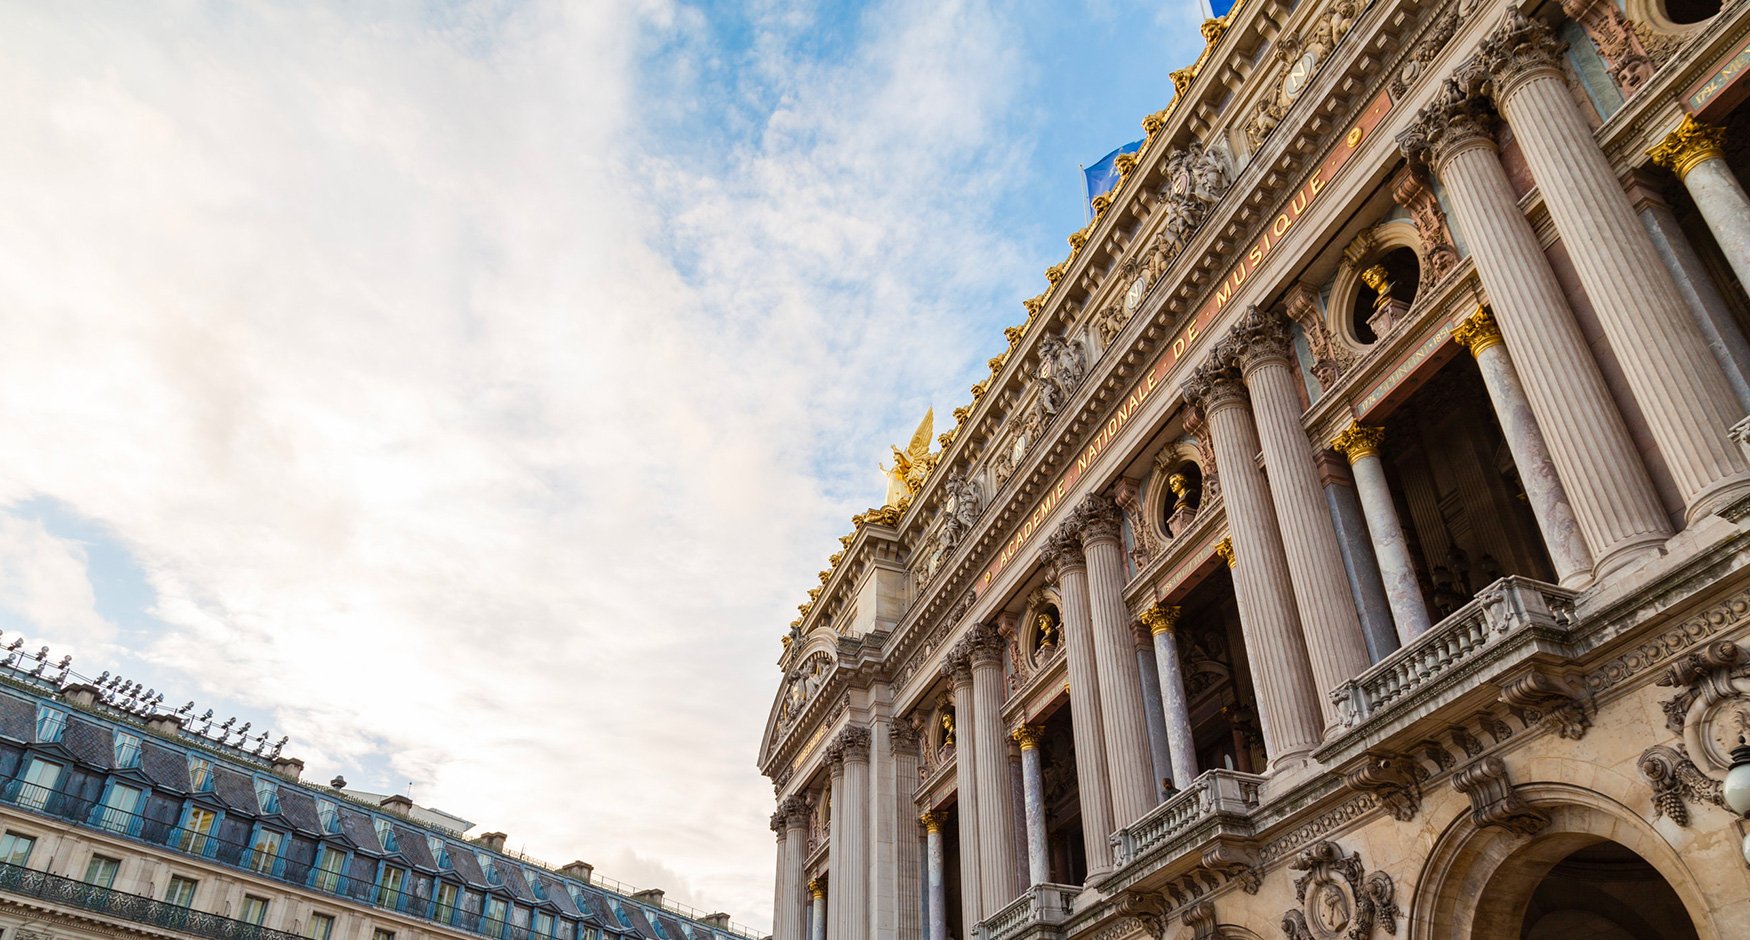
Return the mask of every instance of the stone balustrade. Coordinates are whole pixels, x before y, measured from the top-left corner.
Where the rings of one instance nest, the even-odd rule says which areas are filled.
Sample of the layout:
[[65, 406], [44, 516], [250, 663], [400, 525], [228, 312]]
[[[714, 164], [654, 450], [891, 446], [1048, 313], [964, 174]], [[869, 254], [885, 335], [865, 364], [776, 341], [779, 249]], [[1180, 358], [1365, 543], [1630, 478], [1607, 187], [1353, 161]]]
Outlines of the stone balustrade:
[[1081, 891], [1080, 887], [1043, 883], [1031, 887], [1019, 898], [977, 926], [974, 935], [981, 940], [1039, 940], [1061, 936], [1060, 926], [1069, 919], [1075, 898]]
[[1163, 861], [1182, 855], [1188, 848], [1219, 830], [1222, 835], [1249, 835], [1248, 815], [1258, 807], [1263, 776], [1218, 769], [1204, 772], [1185, 788], [1134, 823], [1115, 834], [1120, 871], [1114, 875], [1128, 881], [1134, 873], [1123, 869], [1153, 865], [1164, 848], [1171, 847]]

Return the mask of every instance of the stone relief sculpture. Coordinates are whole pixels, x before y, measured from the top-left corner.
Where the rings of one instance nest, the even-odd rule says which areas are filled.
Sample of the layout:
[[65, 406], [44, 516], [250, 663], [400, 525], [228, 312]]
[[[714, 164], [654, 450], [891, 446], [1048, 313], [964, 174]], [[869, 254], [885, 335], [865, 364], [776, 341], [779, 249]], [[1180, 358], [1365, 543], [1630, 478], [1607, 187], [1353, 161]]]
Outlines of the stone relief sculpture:
[[1638, 769], [1651, 785], [1655, 815], [1667, 816], [1682, 827], [1690, 823], [1689, 803], [1723, 806], [1720, 787], [1731, 764], [1731, 750], [1750, 736], [1750, 653], [1732, 641], [1716, 641], [1677, 660], [1658, 681], [1659, 686], [1677, 689], [1677, 694], [1662, 703], [1667, 729], [1681, 737], [1681, 743], [1652, 745], [1641, 756]]
[[1277, 63], [1288, 66], [1274, 92], [1258, 104], [1245, 129], [1250, 146], [1256, 150], [1280, 122], [1299, 95], [1309, 84], [1330, 53], [1352, 27], [1363, 5], [1359, 0], [1336, 0], [1326, 12], [1315, 20], [1301, 35], [1279, 39], [1274, 50]]
[[824, 652], [817, 652], [793, 670], [786, 682], [783, 702], [780, 708], [779, 721], [780, 727], [787, 727], [795, 721], [824, 684], [833, 664], [831, 658]]
[[1040, 402], [1046, 417], [1053, 417], [1067, 404], [1070, 396], [1079, 385], [1085, 372], [1085, 364], [1079, 345], [1067, 341], [1060, 335], [1047, 335], [1041, 339], [1039, 347], [1040, 363], [1035, 376], [1040, 382]]
[[1359, 853], [1346, 854], [1336, 843], [1326, 840], [1315, 843], [1300, 853], [1291, 864], [1292, 868], [1307, 872], [1295, 880], [1296, 896], [1302, 907], [1284, 912], [1281, 927], [1290, 940], [1367, 940], [1379, 929], [1396, 936], [1400, 909], [1395, 902], [1395, 887], [1389, 875], [1377, 871], [1366, 875]]

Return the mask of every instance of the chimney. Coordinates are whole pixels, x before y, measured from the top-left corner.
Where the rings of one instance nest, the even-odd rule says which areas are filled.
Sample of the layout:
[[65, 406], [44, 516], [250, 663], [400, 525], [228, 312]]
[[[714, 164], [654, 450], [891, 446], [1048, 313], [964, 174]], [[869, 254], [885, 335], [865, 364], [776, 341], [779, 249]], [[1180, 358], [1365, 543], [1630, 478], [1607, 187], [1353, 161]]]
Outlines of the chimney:
[[632, 895], [633, 899], [660, 909], [663, 905], [664, 891], [660, 889], [648, 889], [636, 892]]
[[145, 721], [146, 727], [153, 732], [168, 737], [177, 737], [183, 728], [183, 723], [182, 719], [172, 714], [152, 716]]
[[295, 783], [299, 781], [304, 764], [300, 759], [289, 757], [278, 757], [272, 761], [272, 772], [278, 777], [289, 782]]
[[593, 865], [582, 861], [572, 861], [559, 869], [559, 874], [576, 879], [586, 884], [591, 883], [593, 872]]
[[101, 690], [93, 685], [81, 683], [66, 686], [62, 690], [63, 695], [69, 703], [77, 707], [89, 709], [94, 706], [101, 696]]
[[704, 916], [699, 920], [708, 926], [716, 929], [727, 930], [730, 928], [730, 914], [723, 912], [716, 912]]
[[505, 833], [499, 832], [488, 832], [479, 836], [474, 842], [482, 847], [495, 852], [503, 852], [507, 837]]
[[409, 797], [399, 794], [393, 794], [383, 798], [380, 802], [380, 806], [390, 813], [405, 818], [409, 818], [414, 804]]

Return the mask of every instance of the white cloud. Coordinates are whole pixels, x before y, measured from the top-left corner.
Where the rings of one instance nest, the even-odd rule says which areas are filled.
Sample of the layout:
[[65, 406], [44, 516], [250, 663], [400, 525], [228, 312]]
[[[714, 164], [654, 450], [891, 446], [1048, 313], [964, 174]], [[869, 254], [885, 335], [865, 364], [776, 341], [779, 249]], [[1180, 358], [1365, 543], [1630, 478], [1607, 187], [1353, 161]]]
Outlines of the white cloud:
[[[88, 569], [87, 554], [83, 545], [53, 536], [39, 521], [0, 515], [0, 624], [15, 634], [18, 628], [46, 624], [56, 624], [57, 653], [108, 651], [116, 635], [116, 627], [99, 613]], [[35, 648], [25, 648], [24, 653], [36, 653]], [[0, 642], [11, 642], [16, 635]]]
[[[1001, 341], [977, 305], [1024, 283], [1012, 245], [990, 238], [988, 205], [1024, 154], [992, 145], [1021, 76], [1014, 30], [982, 4], [896, 1], [868, 9], [837, 55], [816, 57], [818, 17], [792, 6], [757, 17], [745, 60], [724, 62], [704, 11], [667, 4], [465, 4], [420, 16], [398, 8], [224, 6], [7, 7], [0, 20], [0, 380], [0, 505], [45, 494], [108, 526], [145, 569], [165, 631], [136, 655], [187, 690], [272, 714], [319, 781], [340, 770], [358, 787], [403, 788], [559, 863], [580, 855], [612, 878], [663, 878], [671, 897], [763, 926], [770, 915], [770, 791], [752, 768], [775, 677], [777, 638], [848, 515], [882, 494], [873, 465], [931, 401], [944, 414]], [[76, 547], [0, 515], [4, 601], [46, 639], [82, 644], [105, 638]], [[650, 87], [692, 91], [692, 100], [644, 103]], [[690, 133], [650, 123], [689, 117]]]

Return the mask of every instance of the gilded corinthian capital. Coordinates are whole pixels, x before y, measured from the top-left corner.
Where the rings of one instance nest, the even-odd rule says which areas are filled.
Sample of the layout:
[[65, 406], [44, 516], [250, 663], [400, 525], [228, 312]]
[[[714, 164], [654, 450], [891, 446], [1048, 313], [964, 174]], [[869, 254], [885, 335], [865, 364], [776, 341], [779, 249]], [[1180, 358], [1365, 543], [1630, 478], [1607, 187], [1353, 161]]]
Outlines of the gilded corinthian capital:
[[1141, 612], [1138, 618], [1151, 635], [1175, 632], [1182, 609], [1179, 605], [1153, 605]]
[[1655, 164], [1670, 170], [1682, 181], [1694, 167], [1710, 159], [1724, 158], [1725, 128], [1706, 124], [1695, 120], [1693, 116], [1685, 115], [1680, 125], [1646, 153]]
[[1350, 426], [1334, 437], [1331, 445], [1334, 450], [1345, 455], [1351, 464], [1370, 456], [1378, 456], [1385, 432], [1382, 427], [1365, 426], [1353, 421]]
[[1453, 327], [1452, 334], [1454, 341], [1466, 347], [1474, 357], [1480, 356], [1487, 349], [1505, 342], [1493, 317], [1486, 307], [1479, 306], [1475, 312]]
[[1477, 54], [1479, 63], [1493, 80], [1494, 92], [1498, 99], [1506, 99], [1523, 83], [1539, 75], [1552, 72], [1560, 76], [1562, 56], [1568, 45], [1543, 23], [1527, 18], [1515, 3], [1510, 5], [1502, 22], [1483, 42]]

